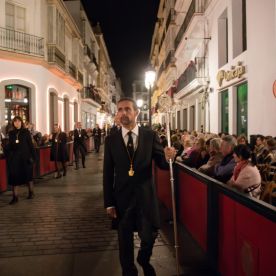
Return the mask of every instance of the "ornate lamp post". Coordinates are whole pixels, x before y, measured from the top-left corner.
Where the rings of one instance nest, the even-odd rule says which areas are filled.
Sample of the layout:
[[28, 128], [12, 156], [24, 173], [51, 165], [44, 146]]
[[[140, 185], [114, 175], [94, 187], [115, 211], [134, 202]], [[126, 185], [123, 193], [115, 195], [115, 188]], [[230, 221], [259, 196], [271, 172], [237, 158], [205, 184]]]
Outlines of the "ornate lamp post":
[[138, 99], [136, 102], [137, 106], [138, 107], [140, 111], [139, 115], [140, 121], [140, 125], [141, 127], [142, 116], [141, 112], [141, 108], [143, 105], [143, 100], [142, 99]]
[[149, 126], [151, 129], [152, 125], [151, 108], [151, 100], [152, 88], [154, 84], [156, 76], [156, 72], [151, 69], [145, 72], [145, 86], [149, 91]]

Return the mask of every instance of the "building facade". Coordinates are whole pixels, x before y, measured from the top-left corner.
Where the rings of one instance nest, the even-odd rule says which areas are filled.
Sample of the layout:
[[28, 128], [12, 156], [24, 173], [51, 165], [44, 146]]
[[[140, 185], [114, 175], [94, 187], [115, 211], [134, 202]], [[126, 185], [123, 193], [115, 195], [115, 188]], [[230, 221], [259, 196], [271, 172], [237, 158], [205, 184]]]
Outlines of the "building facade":
[[139, 80], [135, 80], [132, 84], [132, 96], [135, 102], [138, 103], [139, 100], [141, 104], [141, 106], [139, 106], [140, 112], [138, 119], [138, 121], [140, 124], [141, 125], [148, 125], [149, 123], [149, 93], [146, 87], [145, 86], [144, 81]]
[[[0, 118], [1, 127], [6, 125], [16, 114], [22, 116], [23, 120], [32, 122], [36, 125], [36, 129], [44, 134], [52, 131], [54, 123], [58, 123], [65, 132], [74, 128], [75, 121], [82, 121], [84, 127], [89, 128], [102, 121], [103, 113], [105, 119], [111, 117], [109, 108], [111, 104], [112, 94], [117, 94], [109, 89], [109, 82], [115, 83], [116, 75], [113, 70], [111, 79], [108, 74], [111, 65], [105, 45], [97, 39], [80, 1], [42, 0], [24, 0], [18, 1], [9, 0], [0, 2]], [[102, 52], [107, 57], [103, 63]]]
[[[272, 87], [275, 80], [275, 65], [271, 60], [276, 57], [273, 50], [275, 46], [275, 0], [269, 0], [263, 8], [258, 0], [251, 1], [241, 0], [227, 0], [223, 1], [213, 0], [208, 1], [198, 0], [178, 1], [161, 1], [158, 14], [158, 20], [154, 33], [151, 54], [151, 61], [157, 72], [157, 88], [154, 92], [153, 98], [157, 102], [159, 94], [166, 93], [172, 95], [175, 103], [171, 122], [172, 128], [203, 131], [216, 133], [221, 132], [233, 134], [246, 134], [247, 136], [258, 133], [275, 136], [275, 130], [276, 116], [265, 116], [266, 113], [275, 114], [276, 102]], [[174, 43], [172, 65], [168, 68], [162, 49], [167, 36], [170, 36], [170, 19], [173, 26], [171, 38]], [[165, 56], [169, 56], [170, 47], [165, 47]], [[162, 124], [162, 113], [155, 116]], [[166, 11], [171, 8], [172, 17]], [[256, 25], [256, 16], [261, 19]], [[169, 74], [173, 70], [171, 79]]]

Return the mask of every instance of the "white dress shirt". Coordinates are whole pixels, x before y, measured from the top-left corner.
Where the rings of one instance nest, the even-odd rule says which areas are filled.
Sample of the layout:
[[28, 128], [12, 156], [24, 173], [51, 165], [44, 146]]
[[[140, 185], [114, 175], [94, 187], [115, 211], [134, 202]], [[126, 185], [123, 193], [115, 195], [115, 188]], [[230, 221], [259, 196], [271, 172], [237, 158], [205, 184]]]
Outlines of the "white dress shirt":
[[[132, 136], [134, 148], [136, 150], [138, 143], [138, 138], [139, 128], [137, 124], [136, 125], [132, 130], [131, 129], [132, 135], [131, 133]], [[128, 139], [128, 133], [130, 130], [127, 129], [122, 126], [122, 135], [125, 145], [127, 145]]]

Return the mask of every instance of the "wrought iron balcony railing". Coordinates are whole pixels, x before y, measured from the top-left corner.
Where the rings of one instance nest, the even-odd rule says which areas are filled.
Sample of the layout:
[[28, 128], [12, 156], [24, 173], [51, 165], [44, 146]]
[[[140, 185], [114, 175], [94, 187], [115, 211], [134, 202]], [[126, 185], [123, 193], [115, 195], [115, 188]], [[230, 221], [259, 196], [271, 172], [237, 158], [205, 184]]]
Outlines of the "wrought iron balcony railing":
[[82, 98], [85, 99], [91, 99], [99, 104], [102, 104], [102, 101], [100, 96], [98, 92], [95, 87], [91, 86], [87, 87], [84, 87], [82, 91]]
[[77, 79], [77, 77], [76, 72], [77, 74], [76, 66], [70, 61], [68, 61], [68, 72], [73, 78]]
[[205, 0], [192, 0], [192, 1], [183, 22], [175, 39], [175, 50], [176, 50], [180, 43], [183, 37], [183, 36], [187, 29], [195, 13], [204, 13], [206, 4]]
[[191, 63], [189, 65], [179, 78], [176, 90], [176, 93], [180, 92], [183, 88], [190, 84], [190, 83], [196, 79], [200, 79], [202, 80], [207, 78], [207, 74], [206, 59], [205, 57], [196, 57], [195, 60], [195, 62], [191, 61]]
[[27, 54], [37, 56], [44, 56], [44, 39], [40, 37], [17, 31], [0, 27], [0, 49], [4, 49], [5, 50], [10, 51]]
[[65, 55], [55, 46], [57, 45], [48, 45], [48, 62], [51, 63], [55, 63], [59, 66], [64, 70], [65, 70]]

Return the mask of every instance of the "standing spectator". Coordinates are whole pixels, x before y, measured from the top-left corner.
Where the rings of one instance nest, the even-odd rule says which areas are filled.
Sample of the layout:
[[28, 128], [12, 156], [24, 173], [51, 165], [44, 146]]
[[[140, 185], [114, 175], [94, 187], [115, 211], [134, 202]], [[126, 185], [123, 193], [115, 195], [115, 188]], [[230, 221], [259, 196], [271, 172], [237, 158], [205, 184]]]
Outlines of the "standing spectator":
[[81, 154], [82, 164], [83, 168], [85, 168], [85, 156], [87, 152], [86, 141], [89, 138], [85, 129], [82, 129], [82, 127], [81, 122], [77, 122], [76, 125], [76, 127], [73, 132], [73, 149], [75, 158], [76, 168], [74, 169], [78, 170], [79, 168], [79, 153]]
[[68, 152], [67, 147], [67, 138], [66, 133], [62, 132], [61, 129], [58, 124], [54, 124], [54, 132], [50, 136], [51, 147], [50, 160], [55, 162], [55, 165], [57, 174], [54, 178], [59, 178], [62, 176], [61, 173], [61, 167], [63, 170], [63, 176], [65, 176], [67, 172], [67, 163], [69, 160]]
[[220, 181], [226, 183], [232, 176], [235, 165], [235, 161], [233, 157], [233, 150], [235, 146], [236, 141], [235, 138], [230, 135], [227, 135], [222, 138], [221, 148], [221, 152], [223, 156], [223, 158], [221, 162], [215, 166], [214, 173], [214, 178], [215, 178]]
[[101, 141], [101, 135], [102, 131], [97, 123], [96, 126], [93, 130], [92, 133], [92, 135], [94, 139], [94, 145], [96, 153], [98, 153], [100, 149]]
[[8, 177], [8, 182], [12, 187], [13, 197], [9, 204], [14, 204], [18, 202], [18, 186], [25, 184], [27, 184], [29, 189], [29, 194], [27, 198], [31, 200], [34, 196], [33, 185], [33, 166], [35, 159], [35, 153], [30, 132], [24, 126], [22, 118], [18, 116], [15, 116], [12, 121], [13, 130], [9, 132], [9, 141], [5, 148], [5, 153], [7, 157]]
[[253, 155], [247, 145], [239, 145], [234, 148], [234, 152], [233, 154], [236, 165], [234, 169], [233, 175], [228, 183], [230, 186], [234, 187], [243, 192], [248, 194], [253, 197], [259, 198], [261, 191], [261, 176], [256, 166], [256, 159], [254, 153]]

